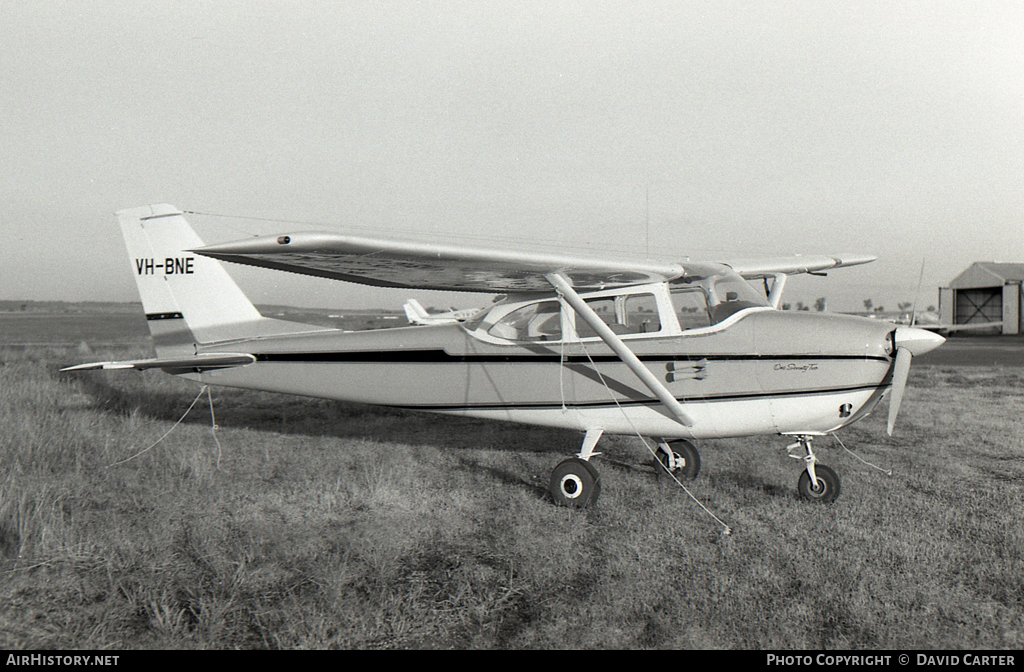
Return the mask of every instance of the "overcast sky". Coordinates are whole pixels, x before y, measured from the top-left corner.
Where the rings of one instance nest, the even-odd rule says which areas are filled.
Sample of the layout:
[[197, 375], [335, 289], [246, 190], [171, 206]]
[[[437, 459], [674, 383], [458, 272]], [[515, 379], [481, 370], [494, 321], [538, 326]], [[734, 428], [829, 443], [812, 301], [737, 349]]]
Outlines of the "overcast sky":
[[[710, 2], [341, 2], [44, 1], [4, 0], [0, 7], [0, 299], [138, 300], [113, 211], [161, 201], [208, 215], [189, 217], [207, 243], [327, 225], [355, 232], [462, 240], [478, 245], [654, 257], [723, 259], [778, 254], [858, 252], [880, 257], [870, 266], [790, 283], [787, 300], [809, 302], [824, 294], [836, 311], [912, 300], [924, 262], [923, 304], [936, 303], [936, 290], [974, 260], [1024, 261], [1024, 2], [1006, 2]], [[397, 309], [406, 295], [253, 269], [231, 270], [255, 302], [348, 307], [376, 303]], [[462, 306], [477, 305], [481, 298], [463, 295]]]

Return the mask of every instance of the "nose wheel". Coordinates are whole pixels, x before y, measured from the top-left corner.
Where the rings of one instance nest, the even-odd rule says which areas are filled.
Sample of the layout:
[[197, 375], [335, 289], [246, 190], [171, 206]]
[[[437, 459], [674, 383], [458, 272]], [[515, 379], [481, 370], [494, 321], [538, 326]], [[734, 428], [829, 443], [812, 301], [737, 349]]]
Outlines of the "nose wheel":
[[834, 470], [824, 465], [817, 465], [815, 469], [816, 484], [812, 485], [811, 477], [806, 470], [801, 473], [798, 482], [798, 491], [801, 497], [807, 500], [829, 503], [835, 500], [840, 490], [840, 478]]
[[[812, 449], [810, 436], [799, 436], [797, 442], [787, 447], [789, 456], [804, 461], [806, 468], [800, 475], [797, 486], [798, 492], [803, 499], [824, 503], [831, 503], [837, 498], [840, 492], [840, 476], [832, 469], [824, 465], [818, 465]], [[794, 449], [803, 448], [806, 454], [802, 456], [793, 453]]]

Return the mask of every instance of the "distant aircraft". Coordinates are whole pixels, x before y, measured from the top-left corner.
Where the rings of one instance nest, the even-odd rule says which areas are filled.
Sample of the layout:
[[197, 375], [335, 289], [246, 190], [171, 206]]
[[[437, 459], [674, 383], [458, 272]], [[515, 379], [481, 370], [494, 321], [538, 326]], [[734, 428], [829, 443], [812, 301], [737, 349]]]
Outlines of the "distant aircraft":
[[453, 310], [441, 313], [429, 313], [415, 298], [410, 298], [403, 306], [410, 324], [421, 325], [431, 325], [446, 324], [465, 321], [480, 311], [480, 309], [471, 309]]
[[[157, 204], [117, 213], [157, 355], [149, 359], [80, 364], [64, 370], [155, 368], [203, 383], [574, 429], [584, 432], [580, 452], [554, 467], [549, 490], [555, 503], [580, 507], [597, 500], [601, 478], [591, 459], [604, 432], [655, 438], [658, 464], [678, 478], [694, 478], [701, 459], [691, 440], [758, 435], [794, 436], [804, 464], [797, 491], [807, 499], [831, 503], [840, 492], [839, 475], [816, 461], [811, 441], [865, 417], [888, 395], [888, 433], [892, 433], [914, 355], [931, 351], [945, 339], [925, 330], [859, 317], [774, 310], [786, 275], [868, 263], [873, 257], [795, 257], [756, 261], [662, 263], [580, 258], [362, 238], [332, 233], [289, 233], [205, 246], [174, 206]], [[466, 322], [349, 333], [262, 317], [218, 262], [231, 262], [377, 286], [507, 294]], [[767, 299], [745, 280], [775, 278]]]
[[945, 324], [941, 322], [938, 314], [932, 311], [923, 311], [925, 312], [914, 313], [913, 317], [909, 320], [910, 326], [935, 332], [941, 334], [949, 334], [961, 331], [1001, 330], [1004, 321], [980, 322], [973, 322], [965, 324]]

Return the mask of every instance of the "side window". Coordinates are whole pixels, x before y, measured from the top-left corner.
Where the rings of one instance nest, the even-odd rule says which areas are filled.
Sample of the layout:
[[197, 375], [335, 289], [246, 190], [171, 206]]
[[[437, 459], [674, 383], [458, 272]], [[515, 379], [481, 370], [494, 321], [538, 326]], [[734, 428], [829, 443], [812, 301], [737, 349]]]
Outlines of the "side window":
[[685, 330], [709, 326], [711, 323], [706, 296], [702, 290], [695, 288], [693, 289], [673, 291], [671, 294], [674, 311], [679, 321], [681, 330]]
[[506, 315], [491, 327], [487, 333], [498, 338], [520, 341], [554, 341], [561, 340], [562, 336], [560, 310], [560, 305], [558, 301], [545, 301], [524, 306]]
[[[662, 330], [656, 300], [653, 294], [632, 295], [592, 299], [585, 301], [614, 333], [622, 335], [657, 332]], [[599, 336], [582, 318], [576, 315], [576, 331], [579, 338], [590, 338]]]
[[625, 309], [626, 324], [629, 333], [654, 333], [661, 330], [661, 326], [657, 303], [653, 294], [640, 294], [642, 295], [626, 296]]
[[[587, 305], [616, 333], [625, 333], [625, 329], [624, 325], [619, 325], [616, 318], [615, 303], [615, 297], [610, 297], [606, 298], [592, 299], [586, 301]], [[598, 335], [578, 314], [576, 317], [576, 330], [579, 338], [586, 338], [597, 337]]]

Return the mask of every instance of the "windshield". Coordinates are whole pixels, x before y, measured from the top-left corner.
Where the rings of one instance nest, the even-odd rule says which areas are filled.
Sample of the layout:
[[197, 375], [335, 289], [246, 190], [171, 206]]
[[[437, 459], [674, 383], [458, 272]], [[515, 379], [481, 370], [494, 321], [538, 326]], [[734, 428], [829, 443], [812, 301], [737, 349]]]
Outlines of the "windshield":
[[716, 324], [743, 309], [751, 307], [770, 307], [767, 299], [753, 288], [739, 275], [731, 271], [725, 271], [704, 277], [690, 276], [672, 283], [671, 288], [675, 310], [680, 318], [680, 326], [685, 330], [691, 328]]

